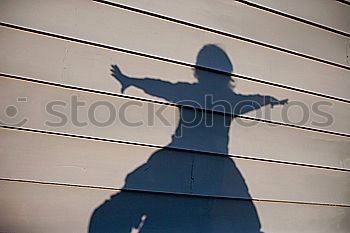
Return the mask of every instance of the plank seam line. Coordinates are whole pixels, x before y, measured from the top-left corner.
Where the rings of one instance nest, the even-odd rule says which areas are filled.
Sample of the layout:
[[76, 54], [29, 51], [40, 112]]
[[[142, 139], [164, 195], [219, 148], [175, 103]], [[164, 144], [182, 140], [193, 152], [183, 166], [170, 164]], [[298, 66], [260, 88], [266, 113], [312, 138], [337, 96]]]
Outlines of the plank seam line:
[[243, 41], [249, 43], [257, 45], [271, 49], [281, 52], [311, 60], [325, 64], [333, 66], [347, 70], [350, 70], [350, 67], [345, 65], [330, 61], [320, 58], [305, 54], [295, 51], [287, 49], [270, 44], [244, 37], [225, 32], [215, 29], [210, 28], [192, 23], [177, 19], [151, 12], [146, 11], [136, 8], [124, 5], [103, 0], [93, 0], [94, 2], [130, 11], [145, 15], [152, 17], [157, 18], [171, 22], [197, 29], [209, 32], [223, 36]]
[[[350, 37], [350, 33], [340, 30], [318, 23], [290, 14], [277, 10], [258, 4], [254, 3], [250, 1], [242, 0], [234, 0], [236, 1], [249, 6], [252, 7], [269, 12], [283, 17], [290, 19], [321, 29], [346, 37]], [[339, 0], [335, 0], [346, 4], [350, 4], [348, 3], [344, 3], [346, 2]]]
[[6, 23], [0, 22], [0, 26], [17, 30], [28, 32], [45, 36], [53, 38], [81, 44], [105, 49], [133, 55], [155, 60], [183, 66], [198, 69], [229, 76], [237, 78], [267, 85], [281, 88], [298, 92], [305, 94], [321, 97], [346, 103], [350, 103], [350, 100], [342, 98], [310, 91], [303, 89], [285, 85], [266, 81], [259, 79], [238, 74], [229, 73], [224, 71], [217, 70], [215, 69], [184, 62], [156, 56], [139, 52], [111, 46], [98, 43], [65, 36], [61, 35], [37, 30], [23, 27]]
[[249, 160], [261, 162], [272, 163], [301, 167], [313, 168], [318, 169], [332, 170], [342, 172], [350, 172], [350, 169], [325, 166], [320, 165], [306, 164], [302, 163], [285, 161], [269, 159], [257, 158], [241, 155], [227, 154], [216, 152], [203, 151], [199, 150], [182, 148], [166, 146], [162, 146], [143, 143], [126, 141], [114, 139], [91, 136], [81, 135], [66, 133], [44, 130], [29, 128], [19, 127], [7, 125], [0, 125], [0, 128], [11, 130], [28, 132], [42, 134], [67, 137], [70, 138], [75, 138], [95, 141], [99, 141], [111, 143], [115, 143], [128, 145], [145, 147], [170, 150], [189, 153], [198, 153], [213, 156], [217, 156]]
[[87, 185], [71, 184], [67, 183], [49, 182], [29, 180], [20, 179], [4, 178], [0, 178], [0, 181], [9, 182], [25, 183], [41, 185], [61, 186], [73, 188], [78, 188], [95, 189], [99, 190], [118, 191], [141, 193], [147, 193], [164, 195], [181, 196], [194, 197], [201, 198], [224, 199], [229, 200], [252, 201], [260, 202], [279, 203], [289, 204], [308, 205], [319, 206], [332, 207], [349, 208], [350, 205], [340, 204], [324, 203], [310, 202], [296, 201], [280, 200], [266, 199], [246, 198], [240, 197], [218, 196], [214, 196], [201, 194], [185, 193], [176, 193], [163, 191], [159, 191], [141, 190], [136, 189], [116, 188], [99, 186]]
[[335, 0], [338, 1], [340, 3], [350, 6], [350, 2], [346, 0]]
[[208, 113], [215, 113], [213, 114], [232, 116], [238, 118], [254, 121], [272, 124], [282, 126], [300, 129], [310, 131], [322, 133], [339, 136], [346, 137], [350, 137], [350, 135], [346, 133], [337, 132], [308, 127], [306, 126], [301, 126], [282, 122], [272, 121], [273, 120], [260, 119], [248, 116], [225, 112], [221, 112], [216, 110], [205, 109], [196, 107], [171, 103], [167, 103], [165, 102], [147, 99], [120, 94], [103, 91], [86, 88], [57, 83], [24, 77], [17, 76], [9, 74], [4, 73], [0, 73], [0, 78], [6, 78], [35, 83], [45, 85], [78, 91], [86, 92], [94, 94], [104, 95], [114, 97], [119, 97], [124, 99], [128, 99], [142, 101], [152, 103], [186, 109]]

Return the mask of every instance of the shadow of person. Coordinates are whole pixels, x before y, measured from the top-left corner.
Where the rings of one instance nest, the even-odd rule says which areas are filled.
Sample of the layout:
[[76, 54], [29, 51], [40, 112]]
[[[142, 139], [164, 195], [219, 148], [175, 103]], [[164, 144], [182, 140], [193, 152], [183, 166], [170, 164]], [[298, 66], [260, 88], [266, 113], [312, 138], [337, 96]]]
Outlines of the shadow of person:
[[[266, 105], [272, 105], [286, 104], [287, 100], [280, 101], [270, 96], [236, 94], [233, 90], [234, 85], [232, 78], [224, 73], [218, 73], [199, 68], [195, 69], [195, 76], [199, 82], [193, 83], [179, 82], [175, 83], [149, 78], [138, 79], [125, 76], [117, 66], [112, 66], [112, 75], [122, 84], [122, 93], [128, 87], [133, 86], [141, 89], [146, 93], [186, 107], [181, 107], [179, 123], [170, 143], [167, 148], [159, 150], [152, 154], [147, 162], [128, 174], [122, 191], [114, 195], [95, 210], [90, 220], [89, 233], [104, 232], [168, 232], [242, 232], [259, 233], [261, 227], [258, 215], [244, 179], [232, 159], [228, 157], [194, 151], [206, 151], [228, 155], [229, 130], [232, 122], [236, 115], [243, 114], [260, 108]], [[211, 44], [203, 46], [197, 57], [197, 67], [207, 67], [229, 72], [233, 72], [233, 67], [226, 53], [218, 46]], [[215, 110], [205, 111], [201, 109]], [[131, 190], [143, 190], [142, 192]]]

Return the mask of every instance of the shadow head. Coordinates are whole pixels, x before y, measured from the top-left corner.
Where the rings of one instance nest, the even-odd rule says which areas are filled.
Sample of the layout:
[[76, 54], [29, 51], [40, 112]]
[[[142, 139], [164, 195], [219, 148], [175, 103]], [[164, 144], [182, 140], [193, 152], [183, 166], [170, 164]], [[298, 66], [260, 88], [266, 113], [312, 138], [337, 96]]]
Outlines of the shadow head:
[[[209, 68], [226, 72], [233, 73], [233, 66], [228, 56], [224, 50], [218, 46], [214, 44], [209, 44], [202, 47], [197, 56], [196, 64], [198, 67], [202, 67]], [[234, 80], [228, 75], [211, 72], [197, 67], [194, 71], [194, 75], [200, 83], [205, 84], [210, 84], [230, 86], [233, 87]]]

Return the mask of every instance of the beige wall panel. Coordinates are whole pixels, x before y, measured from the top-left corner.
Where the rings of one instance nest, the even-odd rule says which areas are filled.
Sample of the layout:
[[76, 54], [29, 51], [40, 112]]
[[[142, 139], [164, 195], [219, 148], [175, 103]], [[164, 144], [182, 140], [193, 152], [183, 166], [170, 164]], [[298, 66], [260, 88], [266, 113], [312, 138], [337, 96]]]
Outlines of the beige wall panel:
[[350, 205], [350, 193], [349, 188], [350, 172], [275, 163], [195, 153], [146, 147], [65, 137], [2, 129], [0, 134], [3, 139], [0, 144], [1, 150], [1, 157], [0, 174], [1, 178], [15, 179], [112, 188], [122, 188], [146, 191], [156, 191], [174, 193], [182, 193], [202, 195], [251, 199], [290, 201]]
[[[12, 129], [0, 128], [0, 210], [0, 232], [88, 232], [90, 218], [101, 217], [116, 222], [109, 214], [116, 214], [119, 226], [112, 231], [139, 232], [141, 215], [145, 220], [144, 232], [151, 229], [155, 232], [276, 232], [349, 232], [350, 208], [350, 137], [343, 136], [237, 118], [227, 128], [222, 125], [227, 119], [220, 114], [208, 114], [200, 115], [213, 120], [215, 127], [207, 128], [201, 123], [197, 127], [186, 128], [184, 121], [198, 112], [182, 110], [167, 104], [183, 99], [184, 93], [198, 93], [198, 89], [187, 89], [180, 83], [181, 89], [172, 88], [176, 82], [195, 83], [194, 70], [189, 67], [72, 42], [1, 26], [0, 31], [0, 73], [108, 92], [112, 95], [99, 94], [0, 76], [0, 124], [60, 133], [93, 137], [89, 139]], [[87, 0], [5, 0], [0, 3], [0, 21], [11, 24], [143, 53], [194, 65], [199, 52], [206, 44], [217, 44], [225, 51], [233, 65], [233, 73], [350, 101], [348, 70], [209, 32]], [[263, 11], [238, 2], [226, 0], [160, 1], [108, 0], [200, 25], [348, 66], [350, 46], [349, 38]], [[258, 111], [250, 111], [246, 116], [303, 126], [350, 135], [350, 111], [347, 103], [291, 90], [236, 78], [234, 92], [243, 95], [270, 95], [280, 100], [288, 99], [291, 104], [272, 108], [267, 106]], [[349, 7], [336, 1], [326, 0], [291, 1], [263, 0], [252, 0], [252, 2], [344, 32], [350, 33]], [[143, 91], [135, 87], [128, 88], [122, 96], [120, 83], [111, 75], [111, 65], [117, 65], [123, 73], [141, 84], [145, 77], [159, 79], [159, 88]], [[328, 117], [312, 108], [317, 102], [322, 105], [318, 108], [334, 120], [331, 125], [319, 125]], [[212, 91], [226, 100], [225, 90], [214, 81]], [[232, 72], [227, 68], [209, 63], [198, 64], [206, 67]], [[200, 78], [220, 76], [211, 72], [198, 73]], [[232, 157], [209, 154], [204, 152], [237, 155]], [[306, 122], [299, 123], [305, 115], [304, 109], [309, 113]], [[173, 194], [192, 194], [208, 197], [193, 197]], [[305, 105], [305, 109], [291, 105], [296, 102]], [[138, 192], [118, 191], [111, 189], [132, 189]], [[143, 191], [164, 192], [169, 194], [148, 193]], [[51, 110], [47, 103], [56, 104]], [[131, 99], [139, 97], [152, 101]], [[63, 119], [66, 123], [53, 125]], [[97, 138], [104, 138], [115, 142], [104, 141]], [[114, 115], [109, 108], [117, 109]], [[109, 119], [109, 124], [100, 124]], [[176, 149], [195, 150], [191, 152]]]
[[[259, 122], [235, 118], [230, 128], [220, 128], [225, 122], [218, 122], [217, 126], [211, 127], [197, 126], [192, 129], [190, 125], [181, 128], [184, 137], [179, 139], [174, 136], [179, 117], [178, 109], [174, 107], [117, 97], [95, 94], [79, 91], [5, 78], [1, 78], [1, 92], [4, 97], [0, 99], [3, 110], [0, 115], [2, 124], [66, 133], [91, 136], [118, 140], [156, 145], [190, 149], [220, 153], [229, 153], [237, 155], [327, 166], [345, 168], [349, 168], [349, 141], [348, 137], [337, 136]], [[192, 114], [192, 110], [183, 110], [185, 115]], [[215, 120], [224, 120], [218, 115], [214, 114]], [[80, 102], [85, 106], [71, 107], [78, 105], [73, 102]], [[26, 102], [21, 101], [21, 97], [26, 97]], [[209, 112], [205, 117], [210, 117]]]
[[308, 20], [325, 26], [349, 33], [350, 33], [350, 8], [347, 6], [335, 0], [296, 0], [292, 1], [286, 0], [251, 0], [249, 1], [260, 5], [268, 7], [276, 10]]
[[[94, 210], [112, 195], [116, 193], [114, 191], [46, 185], [42, 185], [25, 183], [9, 182], [4, 181], [0, 183], [0, 206], [3, 211], [0, 217], [0, 231], [9, 232], [64, 232], [87, 232], [91, 216]], [[253, 202], [256, 208], [261, 225], [261, 231], [274, 233], [285, 232], [314, 232], [327, 233], [331, 232], [340, 233], [345, 233], [349, 228], [349, 208], [331, 207], [324, 206], [281, 203], [261, 202]], [[235, 209], [243, 210], [248, 206], [246, 201], [214, 199], [200, 199], [202, 204], [213, 203], [212, 208], [217, 211], [212, 215], [213, 219], [208, 219], [207, 223], [211, 223], [215, 220], [226, 219], [225, 224], [233, 220], [242, 221], [248, 221], [239, 214], [235, 215]], [[177, 203], [177, 205], [172, 205], [173, 210], [180, 212], [187, 208], [183, 203], [193, 202], [197, 198], [169, 196], [157, 194], [135, 193], [124, 193], [134, 198], [152, 200], [166, 199], [168, 203]], [[164, 217], [162, 206], [154, 204], [152, 209], [160, 214], [153, 217], [162, 219]], [[172, 226], [179, 226], [178, 219], [174, 218], [173, 221], [167, 219]], [[117, 212], [123, 209], [123, 203], [115, 206]], [[155, 228], [155, 232], [163, 232], [162, 229]], [[230, 232], [233, 228], [226, 228], [224, 232]], [[210, 232], [210, 227], [206, 230], [201, 232]], [[194, 221], [199, 219], [191, 218], [190, 221]], [[228, 210], [224, 206], [232, 209]], [[201, 226], [206, 222], [202, 222]]]
[[[0, 62], [1, 72], [42, 80], [115, 93], [120, 93], [121, 87], [119, 82], [112, 76], [111, 65], [116, 64], [126, 76], [142, 79], [146, 77], [163, 80], [171, 83], [182, 82], [193, 83], [197, 81], [191, 68], [186, 67], [127, 54], [64, 41], [24, 32], [3, 28], [1, 32], [1, 46], [0, 55], [4, 58]], [[238, 94], [271, 96], [279, 100], [288, 99], [290, 105], [278, 106], [273, 108], [269, 105], [257, 111], [252, 111], [244, 115], [252, 117], [290, 124], [343, 133], [350, 133], [350, 111], [349, 104], [285, 89], [236, 78], [233, 91]], [[166, 90], [176, 86], [172, 84], [157, 88], [158, 83], [153, 84], [154, 91], [144, 83], [144, 90], [151, 90], [148, 95], [141, 89], [133, 87], [126, 89], [125, 94], [137, 97], [166, 102], [175, 102], [160, 96], [181, 99], [181, 92], [187, 91], [180, 88], [173, 96]], [[199, 101], [195, 94], [184, 98], [195, 100], [201, 104], [201, 108], [207, 108], [211, 109], [210, 104], [203, 104], [204, 96]], [[213, 96], [229, 102], [236, 106], [230, 95], [218, 97], [220, 93], [213, 91]], [[220, 80], [221, 76], [208, 72], [207, 74]], [[248, 96], [242, 100], [250, 100]], [[216, 111], [223, 111], [219, 107]]]
[[348, 91], [349, 81], [349, 71], [306, 59], [236, 40], [154, 18], [89, 1], [77, 0], [72, 1], [64, 0], [59, 2], [51, 1], [3, 1], [0, 16], [0, 20], [5, 22], [92, 41], [109, 45], [133, 50], [195, 64], [197, 54], [204, 45], [211, 44], [217, 44], [225, 50], [233, 64], [235, 73], [253, 77], [264, 80], [346, 99], [350, 99], [350, 95]]
[[340, 35], [301, 23], [252, 7], [246, 5], [236, 1], [226, 0], [195, 0], [189, 1], [185, 0], [171, 1], [153, 0], [149, 1], [143, 0], [108, 0], [111, 2], [133, 7], [195, 24], [258, 41], [322, 59], [349, 66], [350, 64], [346, 56], [346, 45], [350, 43], [350, 39], [344, 36]]

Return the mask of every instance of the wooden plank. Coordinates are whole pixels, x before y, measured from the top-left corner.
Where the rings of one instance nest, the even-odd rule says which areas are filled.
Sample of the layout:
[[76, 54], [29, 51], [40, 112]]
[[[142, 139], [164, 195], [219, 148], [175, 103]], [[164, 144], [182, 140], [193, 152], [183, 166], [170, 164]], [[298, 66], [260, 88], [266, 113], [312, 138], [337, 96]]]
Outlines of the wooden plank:
[[[146, 16], [117, 8], [82, 0], [67, 1], [63, 0], [58, 3], [50, 1], [16, 1], [15, 5], [13, 1], [3, 1], [0, 16], [2, 21], [46, 31], [56, 33], [113, 46], [142, 52], [189, 63], [195, 65], [197, 55], [203, 46], [210, 44], [217, 44], [224, 49], [234, 66], [234, 73], [253, 77], [259, 79], [341, 98], [350, 99], [350, 95], [348, 91], [349, 81], [349, 71], [332, 66], [258, 46], [245, 42], [228, 38], [155, 18]], [[229, 71], [229, 66], [218, 65], [200, 60], [199, 65]]]
[[[0, 104], [5, 111], [1, 112], [0, 118], [3, 124], [57, 132], [91, 136], [103, 138], [156, 145], [226, 154], [228, 153], [245, 156], [285, 161], [306, 163], [344, 168], [349, 167], [348, 160], [349, 152], [349, 138], [320, 133], [256, 121], [237, 118], [233, 121], [226, 119], [221, 115], [208, 113], [203, 116], [199, 111], [195, 117], [192, 109], [182, 109], [182, 117], [189, 121], [188, 116], [195, 120], [194, 125], [182, 123], [178, 127], [179, 117], [178, 108], [164, 105], [118, 97], [102, 95], [22, 81], [4, 78], [0, 78], [2, 98]], [[213, 119], [213, 127], [202, 125], [206, 122], [200, 119]], [[231, 121], [231, 128], [227, 127]], [[290, 149], [286, 150], [287, 144]]]
[[349, 7], [338, 2], [333, 0], [307, 0], [309, 1], [299, 0], [292, 1], [284, 0], [248, 0], [251, 2], [267, 7], [298, 17], [332, 28], [349, 33], [350, 33], [350, 11]]
[[90, 140], [8, 130], [0, 130], [0, 135], [4, 138], [1, 142], [1, 157], [0, 174], [1, 178], [42, 182], [58, 183], [109, 188], [138, 190], [201, 195], [205, 196], [268, 200], [349, 205], [350, 201], [349, 181], [350, 177], [349, 172], [303, 166], [290, 165], [239, 158], [232, 158], [208, 154], [156, 148]]
[[[343, 133], [350, 133], [350, 113], [349, 104], [324, 98], [237, 78], [235, 80], [233, 92], [224, 84], [211, 90], [211, 84], [204, 84], [203, 88], [196, 89], [196, 85], [188, 85], [187, 89], [183, 89], [184, 83], [194, 83], [199, 81], [195, 79], [193, 69], [186, 67], [127, 54], [59, 40], [10, 29], [2, 29], [0, 56], [5, 58], [0, 61], [3, 72], [10, 74], [70, 85], [121, 94], [121, 87], [120, 82], [116, 80], [111, 71], [112, 65], [116, 64], [126, 76], [138, 78], [131, 82], [136, 85], [125, 90], [125, 94], [136, 97], [171, 103], [183, 102], [183, 100], [196, 101], [196, 106], [205, 109], [214, 109], [218, 111], [222, 111], [239, 113], [234, 102], [251, 100], [263, 105], [262, 97], [249, 95], [271, 96], [279, 100], [289, 100], [289, 104], [272, 108], [268, 105], [262, 106], [259, 110], [247, 112], [243, 115], [257, 118], [318, 129]], [[199, 94], [204, 87], [205, 94], [212, 95], [214, 101], [228, 101], [231, 105], [231, 111], [229, 108], [223, 109], [210, 103], [209, 95], [206, 102], [204, 97]], [[201, 71], [203, 75], [219, 81], [224, 77], [217, 74]], [[233, 93], [241, 94], [246, 96], [232, 96]], [[142, 79], [144, 77], [149, 77], [157, 80]], [[227, 88], [227, 92], [217, 91], [217, 89], [223, 90]], [[172, 88], [178, 90], [171, 93]], [[180, 95], [181, 92], [187, 92], [192, 94], [184, 93]]]
[[[318, 232], [323, 233], [334, 232], [345, 233], [349, 228], [349, 208], [265, 202], [258, 201], [254, 202], [235, 200], [212, 199], [156, 194], [121, 192], [116, 195], [116, 191], [33, 184], [1, 181], [0, 186], [0, 206], [3, 211], [0, 218], [0, 231], [7, 232], [87, 232], [92, 215], [96, 209], [110, 208], [106, 215], [100, 215], [102, 221], [108, 217], [108, 213], [115, 214], [114, 222], [118, 222], [118, 226], [110, 225], [113, 230], [126, 228], [137, 227], [142, 215], [146, 215], [144, 231], [152, 222], [157, 223], [152, 232], [173, 232], [183, 232], [189, 229], [200, 230], [200, 232], [209, 232], [216, 231], [230, 232], [238, 229], [232, 226], [233, 222], [240, 226], [249, 219], [248, 227], [260, 222], [262, 232]], [[135, 216], [130, 209], [137, 211], [141, 200], [144, 212]], [[136, 218], [136, 224], [128, 225], [132, 218]], [[172, 204], [165, 212], [163, 207]], [[201, 215], [195, 215], [195, 211], [200, 211]], [[162, 224], [159, 220], [165, 221], [166, 225]], [[201, 226], [209, 227], [203, 230]], [[185, 223], [194, 223], [189, 226]], [[111, 201], [104, 202], [107, 198]], [[98, 215], [98, 209], [94, 216]], [[120, 222], [120, 218], [126, 219]]]
[[129, 0], [106, 0], [109, 2], [120, 4], [155, 13], [176, 19], [235, 35], [240, 36], [297, 52], [341, 64], [348, 65], [345, 48], [350, 39], [344, 36], [294, 21], [241, 3], [237, 1], [225, 0], [198, 0], [188, 1], [184, 0], [172, 1], [153, 0], [149, 1]]

